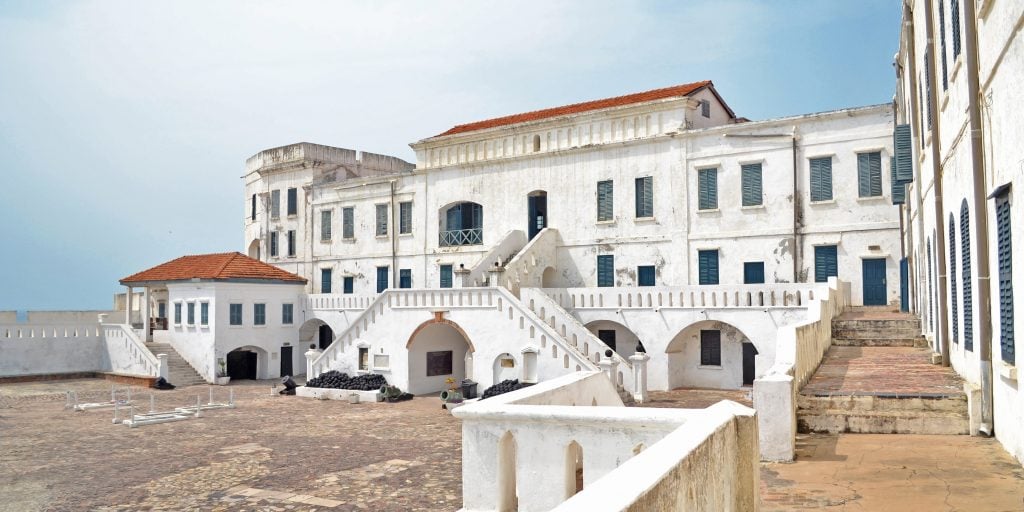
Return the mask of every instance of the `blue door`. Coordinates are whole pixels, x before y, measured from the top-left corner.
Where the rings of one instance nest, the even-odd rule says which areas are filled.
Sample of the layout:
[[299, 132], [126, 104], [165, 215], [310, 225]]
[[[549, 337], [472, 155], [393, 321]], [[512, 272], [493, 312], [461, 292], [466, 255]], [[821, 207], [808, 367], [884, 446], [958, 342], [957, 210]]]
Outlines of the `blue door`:
[[[909, 312], [909, 271], [907, 258], [902, 258], [900, 261], [900, 283], [901, 305], [900, 310], [903, 312]], [[956, 331], [954, 331], [954, 341], [956, 338]], [[954, 305], [956, 299], [954, 294]], [[955, 308], [954, 310], [954, 320], [955, 318]]]
[[389, 267], [377, 267], [377, 293], [381, 293], [388, 288], [388, 275]]
[[886, 305], [886, 261], [883, 257], [876, 259], [862, 259], [863, 291], [863, 305]]

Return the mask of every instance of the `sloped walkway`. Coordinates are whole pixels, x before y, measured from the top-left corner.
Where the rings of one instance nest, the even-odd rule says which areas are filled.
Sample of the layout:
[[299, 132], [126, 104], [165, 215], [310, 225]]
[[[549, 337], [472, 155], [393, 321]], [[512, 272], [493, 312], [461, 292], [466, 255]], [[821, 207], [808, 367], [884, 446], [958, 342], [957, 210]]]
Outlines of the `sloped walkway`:
[[930, 363], [930, 349], [909, 347], [840, 347], [834, 346], [829, 349], [818, 370], [801, 390], [801, 394], [819, 396], [856, 394], [860, 395], [945, 396], [952, 394], [963, 395], [962, 382], [951, 368]]

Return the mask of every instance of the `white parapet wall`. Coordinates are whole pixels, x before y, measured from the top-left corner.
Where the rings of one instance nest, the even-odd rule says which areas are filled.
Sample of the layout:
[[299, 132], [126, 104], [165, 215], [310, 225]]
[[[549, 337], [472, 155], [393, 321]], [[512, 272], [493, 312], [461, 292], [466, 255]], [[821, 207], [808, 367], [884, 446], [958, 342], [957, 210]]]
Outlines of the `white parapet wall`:
[[[720, 403], [706, 410], [625, 408], [612, 383], [599, 372], [579, 372], [455, 409], [453, 414], [463, 420], [463, 511], [517, 510], [523, 512], [558, 510], [660, 510], [677, 498], [710, 506], [693, 510], [755, 510], [758, 490], [757, 437], [753, 410], [730, 402]], [[616, 506], [608, 508], [609, 503], [590, 493], [614, 493]], [[645, 503], [662, 504], [654, 508], [635, 508]], [[695, 488], [700, 490], [696, 497], [690, 496]], [[666, 450], [659, 448], [667, 440]]]

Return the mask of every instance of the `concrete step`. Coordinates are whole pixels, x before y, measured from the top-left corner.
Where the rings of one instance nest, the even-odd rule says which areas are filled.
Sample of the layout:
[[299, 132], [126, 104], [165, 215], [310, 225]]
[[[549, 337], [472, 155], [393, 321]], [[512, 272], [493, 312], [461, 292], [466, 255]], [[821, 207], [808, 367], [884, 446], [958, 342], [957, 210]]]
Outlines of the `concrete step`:
[[833, 338], [832, 343], [833, 346], [855, 347], [913, 347], [924, 348], [929, 346], [927, 340], [922, 336], [917, 337], [897, 338]]
[[208, 383], [195, 370], [170, 344], [162, 343], [147, 343], [146, 346], [153, 354], [167, 354], [168, 372], [168, 381], [176, 386], [188, 386]]
[[969, 434], [969, 419], [967, 411], [967, 397], [963, 393], [946, 395], [938, 394], [921, 394], [917, 396], [876, 393], [869, 395], [798, 396], [797, 425], [800, 433], [848, 433], [905, 434], [939, 434], [954, 435]]
[[920, 324], [919, 320], [913, 317], [897, 319], [882, 319], [862, 318], [852, 319], [840, 318], [832, 321], [832, 326], [833, 330], [839, 329], [843, 330], [847, 329], [852, 330], [889, 329], [903, 329], [920, 331]]
[[921, 335], [921, 330], [917, 328], [908, 329], [904, 328], [867, 328], [863, 329], [845, 328], [840, 328], [832, 327], [832, 337], [849, 339], [868, 338], [913, 338]]

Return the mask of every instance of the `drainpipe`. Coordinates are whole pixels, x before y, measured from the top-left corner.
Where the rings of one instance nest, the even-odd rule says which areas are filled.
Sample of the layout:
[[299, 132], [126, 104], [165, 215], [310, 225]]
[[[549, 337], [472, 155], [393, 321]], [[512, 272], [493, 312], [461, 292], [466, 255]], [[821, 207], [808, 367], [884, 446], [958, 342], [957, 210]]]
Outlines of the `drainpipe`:
[[990, 437], [995, 431], [993, 411], [992, 342], [988, 215], [986, 198], [987, 186], [984, 170], [983, 137], [979, 99], [980, 95], [978, 59], [977, 28], [976, 6], [974, 2], [968, 1], [963, 3], [965, 7], [965, 44], [964, 53], [967, 75], [969, 103], [968, 107], [971, 139], [971, 162], [973, 174], [973, 189], [972, 206], [976, 217], [974, 237], [976, 241], [978, 258], [978, 317], [979, 355], [982, 395], [982, 418], [979, 430]]
[[935, 76], [938, 69], [936, 65], [937, 60], [934, 42], [934, 23], [932, 10], [929, 4], [925, 4], [926, 31], [927, 37], [927, 55], [930, 61], [928, 66], [932, 72], [926, 78], [928, 85], [930, 101], [933, 106], [932, 117], [932, 134], [931, 149], [934, 203], [934, 215], [936, 220], [934, 245], [936, 250], [934, 254], [938, 278], [935, 288], [937, 293], [935, 319], [937, 323], [942, 366], [946, 367], [950, 366], [947, 311], [947, 296], [946, 239], [944, 221], [943, 187], [940, 148], [940, 114], [938, 108], [938, 86]]
[[399, 287], [398, 276], [399, 272], [397, 266], [397, 235], [399, 215], [396, 215], [395, 210], [396, 206], [395, 201], [395, 186], [396, 180], [393, 179], [389, 181], [390, 189], [390, 208], [392, 211], [392, 221], [390, 226], [392, 262], [392, 288], [396, 289]]
[[800, 282], [799, 273], [801, 258], [802, 260], [802, 246], [799, 236], [799, 227], [802, 214], [801, 208], [802, 204], [799, 192], [798, 151], [798, 146], [796, 134], [796, 126], [794, 125], [791, 136], [792, 152], [793, 200], [793, 218], [792, 225], [794, 246], [793, 249], [793, 283]]

